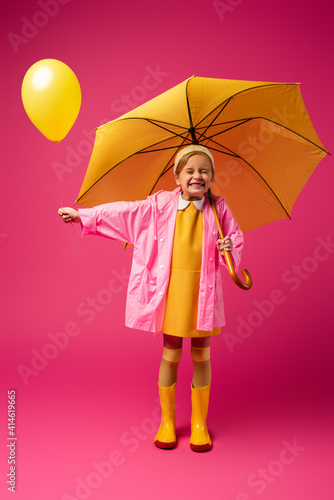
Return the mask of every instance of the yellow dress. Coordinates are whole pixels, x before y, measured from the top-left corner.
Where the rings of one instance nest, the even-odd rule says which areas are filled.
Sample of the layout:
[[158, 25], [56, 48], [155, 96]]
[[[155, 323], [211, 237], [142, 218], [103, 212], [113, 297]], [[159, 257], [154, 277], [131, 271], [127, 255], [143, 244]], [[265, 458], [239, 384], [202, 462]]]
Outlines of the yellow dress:
[[211, 331], [201, 331], [197, 329], [198, 299], [201, 267], [202, 253], [203, 225], [203, 212], [198, 210], [192, 202], [185, 209], [177, 211], [171, 267], [170, 278], [164, 317], [162, 328], [162, 332], [170, 335], [182, 337], [203, 337], [215, 335], [220, 333], [220, 328], [215, 328]]

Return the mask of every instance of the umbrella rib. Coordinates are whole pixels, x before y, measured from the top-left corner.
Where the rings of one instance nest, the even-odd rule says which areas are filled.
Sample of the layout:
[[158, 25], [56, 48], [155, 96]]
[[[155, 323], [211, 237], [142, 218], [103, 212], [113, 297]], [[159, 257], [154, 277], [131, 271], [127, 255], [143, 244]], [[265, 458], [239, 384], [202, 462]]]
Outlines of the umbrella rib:
[[[179, 125], [168, 124], [167, 122], [161, 122], [157, 121], [157, 122], [150, 119], [144, 119], [148, 122], [151, 123], [151, 124], [163, 129], [172, 134], [176, 137], [182, 137], [182, 135], [172, 131], [172, 130], [169, 129], [159, 124], [161, 123], [165, 123], [166, 125], [177, 126]], [[184, 128], [185, 132], [188, 130], [184, 127], [180, 127], [180, 128]]]
[[[137, 116], [133, 117], [119, 118], [109, 123], [112, 123], [130, 120], [134, 120], [147, 121], [153, 124], [158, 126], [157, 124], [161, 123], [167, 125], [176, 127], [184, 129], [185, 131], [189, 130], [187, 128], [181, 125], [177, 125], [173, 123], [167, 122], [163, 120], [159, 120], [151, 118]], [[174, 133], [174, 132], [168, 129], [165, 129], [172, 133]], [[104, 127], [106, 125], [102, 125], [104, 126], [98, 128], [97, 130], [100, 128]]]
[[[255, 173], [266, 185], [278, 202], [290, 220], [292, 218], [291, 217], [289, 213], [284, 206], [272, 188], [264, 178], [249, 162], [239, 155], [230, 150], [224, 146], [223, 147], [229, 151], [231, 152], [229, 153], [225, 153], [225, 152], [218, 149], [215, 149], [210, 147], [210, 149], [213, 149], [218, 152], [223, 154], [227, 154], [234, 157], [239, 159], [249, 166]], [[217, 146], [221, 146], [220, 144], [215, 141], [213, 141]]]
[[[94, 186], [104, 177], [110, 172], [120, 165], [125, 161], [134, 156], [138, 154], [141, 154], [164, 150], [165, 151], [169, 149], [176, 149], [172, 156], [181, 149], [189, 136], [189, 132], [190, 131], [186, 130], [188, 136], [184, 137], [180, 135], [177, 136], [184, 140], [180, 145], [157, 149], [158, 150], [146, 151], [145, 150], [139, 151], [134, 152], [136, 153], [131, 154], [113, 166], [94, 182], [92, 184], [74, 203], [78, 203], [81, 198]], [[166, 170], [170, 160], [169, 160], [165, 166], [162, 172], [159, 176], [154, 184], [150, 193], [151, 194], [155, 186], [159, 180], [161, 176], [169, 170], [173, 166], [171, 166]], [[152, 144], [143, 149], [151, 148], [157, 145], [161, 144], [170, 140], [172, 138], [167, 138], [166, 140], [160, 141], [155, 144]]]
[[[246, 123], [251, 120], [260, 118], [261, 117], [256, 117], [254, 118], [245, 118], [240, 121], [240, 123], [238, 123], [222, 131], [206, 137], [207, 140], [212, 140], [212, 138], [223, 134]], [[232, 122], [224, 122], [217, 124], [217, 126], [222, 125], [224, 125], [228, 123], [234, 123]]]
[[[154, 189], [161, 177], [167, 173], [173, 166], [173, 165], [168, 166], [171, 159], [170, 157], [170, 160], [169, 160], [164, 168], [153, 185], [151, 190], [150, 190], [149, 194], [153, 194], [152, 193]], [[191, 135], [191, 131], [189, 131], [188, 136], [188, 137], [185, 137], [183, 142], [180, 146], [179, 144], [177, 151], [174, 153], [177, 153], [183, 146], [185, 142], [188, 138], [189, 137], [189, 132]]]
[[[154, 183], [149, 193], [149, 195], [151, 195], [155, 187], [162, 176], [164, 175], [172, 168], [174, 164], [168, 166], [173, 156], [168, 160], [168, 161], [164, 168]], [[180, 145], [179, 144], [177, 151], [174, 153], [177, 153], [183, 146], [185, 141]], [[185, 138], [185, 139], [186, 140], [188, 137]], [[188, 135], [189, 137], [189, 134]]]
[[[125, 118], [118, 121], [131, 120], [142, 120], [147, 122], [150, 123], [155, 126], [163, 129], [170, 133], [175, 137], [179, 137], [183, 138], [182, 134], [178, 134], [178, 133], [173, 131], [166, 127], [164, 127], [160, 124], [164, 124], [168, 126], [177, 127], [183, 129], [184, 129], [185, 133], [186, 131], [190, 131], [192, 135], [192, 141], [189, 141], [189, 143], [194, 143], [194, 128], [188, 129], [185, 127], [171, 123], [163, 121], [140, 117], [128, 117], [130, 118]], [[191, 117], [190, 115], [190, 119], [191, 121]], [[190, 114], [190, 109], [189, 112]]]
[[[270, 87], [286, 85], [293, 86], [298, 85], [298, 83], [271, 83], [269, 84], [265, 84], [248, 88], [235, 93], [230, 97], [226, 99], [226, 104], [224, 105], [224, 109], [228, 103], [229, 104], [232, 100], [233, 99], [240, 94], [242, 94], [251, 90], [253, 90], [266, 87]], [[225, 101], [224, 101], [219, 104], [206, 115], [205, 115], [197, 125], [197, 126], [205, 120], [208, 116], [219, 108]]]
[[[231, 130], [234, 128], [236, 128], [252, 120], [254, 118], [245, 118], [241, 120], [240, 119], [240, 123], [238, 123], [222, 131], [212, 135], [206, 137], [207, 140], [211, 140], [212, 137], [215, 137]], [[234, 123], [236, 121], [231, 121], [233, 122], [223, 122], [215, 125], [218, 125], [216, 126], [223, 125], [230, 123]]]
[[[223, 111], [229, 102], [230, 102], [231, 98], [229, 98], [219, 112], [212, 120], [211, 122], [201, 134], [198, 140], [202, 139], [201, 138], [207, 131], [212, 125], [213, 123]], [[209, 116], [208, 114], [207, 116]]]
[[326, 149], [319, 145], [309, 139], [308, 139], [301, 134], [291, 129], [286, 126], [274, 121], [267, 118], [259, 117], [251, 119], [263, 119], [281, 127], [288, 131], [289, 131], [305, 140], [307, 142], [313, 145], [317, 148], [325, 152], [325, 153], [330, 155], [330, 154]]
[[[232, 99], [239, 95], [248, 91], [260, 88], [268, 87], [283, 86], [293, 86], [300, 85], [297, 83], [269, 83], [271, 84], [266, 84], [254, 87], [248, 88], [234, 94], [234, 95], [227, 99], [227, 101], [214, 119], [209, 126], [213, 126], [211, 125], [220, 114], [223, 109], [232, 101]], [[324, 147], [320, 146], [307, 138], [291, 129], [286, 126], [269, 119], [270, 118], [258, 117], [252, 117], [247, 120], [259, 119], [263, 119], [270, 122], [282, 127], [287, 130], [299, 136], [308, 142], [326, 153], [330, 155], [330, 154]], [[212, 113], [224, 103], [220, 103], [214, 110], [212, 110], [205, 116], [202, 119], [197, 125], [197, 127]], [[194, 131], [197, 129], [195, 127]], [[188, 106], [189, 109], [189, 103]]]
[[195, 144], [199, 144], [199, 142], [197, 138], [196, 139], [195, 129], [193, 125], [192, 115], [191, 114], [189, 98], [188, 91], [188, 87], [190, 79], [187, 82], [185, 91], [186, 93], [186, 98], [188, 114], [190, 126], [189, 131], [191, 133], [192, 139], [192, 143]]
[[[236, 154], [232, 152], [232, 151], [222, 144], [218, 143], [211, 138], [216, 136], [215, 135], [213, 136], [204, 136], [204, 138], [202, 141], [202, 143], [209, 142], [213, 142], [218, 145], [221, 149], [218, 150], [212, 147], [211, 144], [209, 145], [206, 144], [207, 148], [208, 146], [210, 150], [217, 151], [232, 156], [236, 156]], [[227, 152], [223, 151], [222, 150], [223, 147], [226, 151]], [[220, 134], [215, 134], [218, 135]]]
[[[317, 148], [325, 152], [325, 153], [330, 155], [330, 153], [324, 148], [315, 143], [309, 139], [308, 139], [301, 134], [289, 128], [288, 127], [268, 118], [267, 118], [260, 116], [256, 116], [258, 117], [254, 117], [242, 119], [243, 121], [229, 128], [217, 133], [210, 136], [206, 139], [210, 140], [214, 137], [215, 137], [231, 130], [234, 128], [238, 127], [249, 121], [260, 119], [261, 119], [274, 124], [290, 132], [295, 135], [300, 137]], [[216, 125], [222, 125], [230, 122], [223, 122], [218, 124]]]

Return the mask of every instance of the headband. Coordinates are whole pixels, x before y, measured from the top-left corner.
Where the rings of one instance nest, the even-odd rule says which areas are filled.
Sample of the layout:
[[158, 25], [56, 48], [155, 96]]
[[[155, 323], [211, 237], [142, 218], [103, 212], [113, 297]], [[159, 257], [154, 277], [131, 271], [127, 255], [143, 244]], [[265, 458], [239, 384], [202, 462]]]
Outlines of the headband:
[[197, 152], [206, 154], [210, 159], [212, 163], [213, 169], [214, 170], [215, 170], [214, 159], [212, 155], [209, 150], [205, 147], [200, 145], [189, 145], [184, 148], [178, 152], [179, 153], [175, 156], [174, 165], [174, 173], [176, 172], [177, 166], [182, 157], [187, 154], [193, 152]]

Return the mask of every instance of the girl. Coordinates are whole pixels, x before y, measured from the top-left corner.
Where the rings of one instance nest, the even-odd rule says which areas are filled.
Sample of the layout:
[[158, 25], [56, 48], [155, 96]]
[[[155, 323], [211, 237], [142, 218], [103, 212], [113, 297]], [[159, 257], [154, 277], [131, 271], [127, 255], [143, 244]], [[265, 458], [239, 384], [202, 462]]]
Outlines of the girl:
[[243, 245], [243, 235], [223, 198], [215, 197], [216, 208], [225, 238], [218, 240], [218, 231], [208, 196], [208, 191], [213, 180], [215, 169], [213, 156], [207, 148], [199, 145], [191, 145], [182, 149], [175, 157], [174, 172], [177, 187], [173, 192], [160, 191], [142, 201], [130, 202], [115, 202], [88, 209], [61, 208], [58, 212], [65, 223], [72, 222], [81, 223], [83, 235], [91, 234], [99, 235], [134, 245], [133, 260], [127, 295], [126, 326], [163, 334], [163, 350], [159, 373], [159, 393], [162, 413], [160, 426], [154, 442], [157, 447], [168, 449], [176, 446], [175, 409], [176, 382], [178, 366], [181, 357], [183, 337], [191, 337], [191, 355], [193, 363], [191, 432], [190, 446], [193, 451], [208, 451], [212, 446], [206, 423], [211, 381], [210, 345], [211, 336], [219, 334], [225, 323], [220, 266], [224, 264], [223, 251], [231, 252], [237, 270]]

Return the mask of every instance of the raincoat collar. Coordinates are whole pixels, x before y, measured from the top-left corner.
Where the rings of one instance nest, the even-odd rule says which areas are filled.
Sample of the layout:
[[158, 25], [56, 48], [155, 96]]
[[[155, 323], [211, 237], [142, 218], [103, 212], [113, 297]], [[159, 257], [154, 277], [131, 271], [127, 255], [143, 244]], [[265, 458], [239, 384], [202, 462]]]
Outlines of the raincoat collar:
[[[178, 210], [182, 210], [186, 208], [191, 202], [183, 199], [180, 192], [178, 204]], [[204, 195], [203, 198], [199, 200], [196, 200], [192, 201], [196, 207], [198, 209], [196, 210], [202, 211], [205, 198], [204, 199]]]
[[[180, 195], [181, 193], [181, 188], [182, 187], [178, 186], [171, 192], [163, 190], [158, 191], [150, 196], [149, 198], [153, 198], [155, 205], [158, 210], [164, 210], [164, 208], [171, 203], [174, 203], [175, 209], [177, 209]], [[217, 196], [212, 194], [216, 204], [219, 204], [225, 200], [225, 197]], [[206, 205], [211, 203], [208, 196], [208, 193], [204, 193], [204, 199], [202, 211]], [[171, 199], [171, 193], [174, 194]]]

